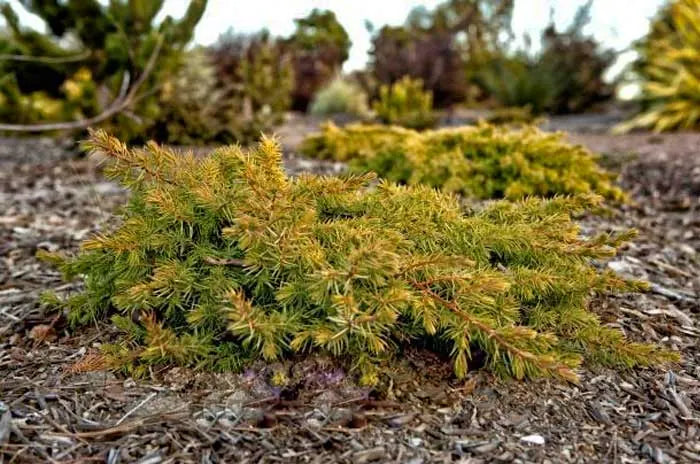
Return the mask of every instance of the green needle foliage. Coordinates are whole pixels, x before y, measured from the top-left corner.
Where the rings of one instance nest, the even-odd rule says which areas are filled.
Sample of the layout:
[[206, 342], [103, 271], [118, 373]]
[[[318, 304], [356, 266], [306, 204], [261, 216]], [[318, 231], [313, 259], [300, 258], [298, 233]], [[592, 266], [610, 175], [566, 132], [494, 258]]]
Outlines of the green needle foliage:
[[408, 343], [423, 343], [443, 349], [452, 359], [456, 375], [463, 378], [477, 349], [487, 354], [487, 367], [496, 373], [517, 378], [548, 376], [576, 382], [576, 368], [582, 360], [613, 366], [645, 366], [676, 359], [678, 355], [655, 346], [626, 341], [618, 330], [602, 326], [597, 316], [586, 307], [592, 293], [636, 290], [640, 284], [622, 280], [610, 271], [599, 271], [590, 260], [612, 256], [631, 233], [582, 238], [569, 215], [599, 203], [595, 196], [530, 199], [518, 203], [496, 202], [479, 211], [463, 211], [457, 198], [424, 186], [408, 187], [385, 182], [369, 188], [370, 176], [340, 178], [305, 175], [290, 180], [284, 173], [278, 144], [267, 138], [248, 151], [236, 146], [220, 148], [204, 158], [177, 154], [153, 143], [133, 151], [102, 131], [94, 133], [87, 147], [113, 158], [106, 172], [134, 192], [121, 214], [121, 227], [88, 240], [74, 259], [48, 254], [70, 280], [82, 276], [86, 289], [65, 301], [73, 325], [108, 318], [126, 334], [121, 342], [105, 349], [118, 366], [137, 374], [153, 364], [179, 364], [219, 370], [236, 369], [257, 358], [274, 360], [299, 352], [329, 352], [360, 372], [364, 383], [376, 383], [379, 370]]
[[598, 194], [609, 200], [623, 201], [626, 195], [612, 183], [613, 176], [598, 166], [594, 155], [583, 147], [571, 145], [562, 141], [562, 134], [550, 134], [529, 125], [515, 130], [483, 123], [474, 127], [462, 127], [419, 132], [402, 128], [373, 125], [349, 125], [342, 129], [328, 122], [321, 132], [307, 137], [302, 144], [301, 152], [310, 157], [348, 162], [352, 172], [361, 173], [372, 171], [389, 180], [410, 185], [423, 184], [451, 192], [482, 199], [500, 198], [517, 199], [532, 195], [546, 197], [562, 194]]

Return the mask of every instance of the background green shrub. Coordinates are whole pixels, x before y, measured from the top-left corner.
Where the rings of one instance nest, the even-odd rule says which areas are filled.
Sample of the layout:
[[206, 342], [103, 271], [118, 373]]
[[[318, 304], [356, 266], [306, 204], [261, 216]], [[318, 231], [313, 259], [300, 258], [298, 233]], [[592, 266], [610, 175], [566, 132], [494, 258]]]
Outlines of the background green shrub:
[[223, 131], [228, 130], [234, 122], [222, 118], [222, 109], [226, 96], [224, 91], [218, 86], [216, 70], [205, 50], [196, 49], [183, 55], [183, 64], [174, 75], [166, 78], [160, 89], [158, 103], [160, 107], [150, 127], [134, 128], [134, 131], [143, 131], [154, 139], [166, 141], [172, 144], [191, 145], [216, 140]]
[[536, 114], [542, 113], [561, 114], [581, 112], [592, 109], [598, 104], [608, 101], [614, 96], [615, 82], [609, 82], [604, 79], [604, 74], [616, 59], [616, 53], [611, 50], [602, 49], [600, 44], [591, 37], [586, 36], [583, 30], [590, 21], [590, 11], [592, 0], [579, 8], [571, 25], [565, 31], [558, 31], [553, 21], [543, 32], [541, 38], [542, 50], [534, 55], [526, 51], [511, 53], [505, 51], [493, 55], [476, 73], [475, 79], [488, 95], [505, 107], [528, 106]]
[[591, 293], [634, 290], [640, 286], [593, 266], [590, 260], [611, 256], [630, 233], [582, 238], [569, 215], [596, 204], [595, 197], [531, 199], [516, 203], [495, 202], [478, 211], [464, 211], [456, 198], [424, 186], [404, 187], [386, 182], [368, 190], [369, 176], [341, 178], [306, 175], [291, 180], [285, 175], [278, 146], [267, 138], [251, 151], [232, 146], [216, 150], [208, 157], [179, 156], [153, 143], [133, 151], [101, 131], [93, 135], [89, 147], [114, 159], [106, 174], [119, 179], [134, 192], [116, 230], [88, 239], [75, 259], [43, 254], [58, 264], [68, 279], [83, 276], [86, 290], [66, 300], [71, 322], [85, 324], [108, 317], [125, 333], [121, 342], [104, 348], [116, 366], [138, 375], [154, 364], [176, 364], [223, 370], [236, 369], [259, 357], [272, 361], [299, 351], [330, 353], [361, 372], [363, 383], [376, 383], [380, 366], [387, 365], [402, 346], [415, 341], [438, 340], [453, 360], [456, 376], [463, 377], [476, 350], [485, 352], [490, 370], [517, 378], [547, 376], [574, 381], [580, 360], [612, 366], [644, 366], [678, 358], [676, 354], [655, 346], [626, 341], [619, 330], [603, 326], [587, 306]]
[[361, 173], [372, 171], [387, 179], [411, 185], [423, 184], [477, 198], [506, 198], [515, 199], [533, 195], [547, 197], [565, 194], [594, 193], [619, 202], [625, 199], [624, 193], [612, 183], [613, 176], [598, 166], [594, 155], [585, 148], [568, 144], [562, 140], [563, 134], [550, 134], [529, 125], [517, 130], [485, 124], [474, 127], [462, 127], [420, 132], [395, 127], [351, 125], [341, 129], [330, 123], [318, 134], [311, 134], [302, 144], [300, 152], [310, 157], [347, 161], [352, 171]]
[[292, 93], [292, 109], [299, 111], [307, 111], [312, 98], [324, 85], [328, 83], [340, 72], [342, 65], [348, 57], [351, 42], [347, 33], [332, 11], [315, 9], [307, 16], [295, 20], [296, 26], [295, 32], [289, 37], [283, 40], [284, 51], [292, 57], [295, 84]]
[[[368, 82], [376, 81], [380, 85], [391, 85], [406, 76], [422, 80], [425, 88], [432, 92], [435, 104], [439, 108], [449, 107], [467, 100], [483, 99], [474, 79], [478, 70], [482, 68], [488, 57], [501, 54], [506, 44], [504, 39], [510, 36], [510, 23], [514, 4], [513, 0], [448, 0], [431, 10], [419, 6], [409, 14], [404, 24], [397, 26], [384, 26], [373, 34], [368, 70], [372, 77]], [[366, 88], [372, 98], [377, 98], [379, 86]]]
[[368, 117], [369, 113], [368, 98], [362, 88], [355, 82], [350, 79], [338, 76], [315, 95], [310, 107], [310, 113], [316, 116], [328, 116], [342, 114], [351, 115], [362, 118]]
[[533, 60], [523, 52], [512, 56], [500, 56], [489, 62], [478, 74], [478, 79], [482, 87], [499, 105], [510, 108], [517, 107], [526, 107], [536, 114], [540, 114], [554, 107], [560, 91], [560, 83], [557, 70], [550, 69], [550, 63]]
[[657, 132], [690, 129], [697, 129], [700, 125], [700, 35], [700, 0], [676, 0], [668, 3], [652, 22], [649, 34], [637, 43], [636, 47], [639, 57], [634, 66], [634, 81], [641, 80], [641, 94], [638, 99], [643, 111], [631, 120], [617, 127], [617, 131], [628, 131], [635, 128], [652, 129]]
[[45, 90], [34, 90], [28, 93], [23, 93], [14, 74], [7, 74], [0, 76], [0, 120], [24, 124], [29, 124], [39, 121], [56, 121], [78, 119], [84, 118], [99, 111], [99, 106], [97, 102], [97, 86], [89, 69], [80, 67], [74, 74], [69, 76], [63, 81], [58, 89], [58, 93], [51, 94]]
[[291, 95], [294, 85], [293, 69], [290, 56], [283, 51], [279, 40], [272, 37], [265, 31], [255, 34], [234, 34], [230, 31], [221, 35], [216, 43], [207, 50], [216, 69], [217, 82], [216, 86], [221, 97], [217, 105], [217, 116], [226, 123], [219, 129], [216, 141], [228, 143], [234, 142], [247, 143], [257, 139], [261, 131], [268, 130], [283, 120], [285, 112], [291, 107]]
[[420, 130], [434, 126], [437, 117], [433, 114], [432, 95], [429, 91], [424, 91], [422, 82], [406, 76], [390, 86], [385, 85], [380, 88], [379, 99], [373, 103], [373, 108], [377, 116], [382, 122]]

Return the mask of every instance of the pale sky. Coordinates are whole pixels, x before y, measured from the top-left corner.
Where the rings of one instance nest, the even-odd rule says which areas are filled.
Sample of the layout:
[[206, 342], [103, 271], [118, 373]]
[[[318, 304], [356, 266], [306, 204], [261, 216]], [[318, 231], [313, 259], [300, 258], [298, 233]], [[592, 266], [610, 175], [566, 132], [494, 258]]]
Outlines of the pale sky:
[[[421, 5], [431, 9], [441, 0], [219, 0], [209, 0], [207, 10], [196, 31], [195, 41], [205, 45], [213, 42], [231, 26], [235, 32], [254, 32], [266, 27], [273, 35], [289, 35], [294, 29], [293, 19], [307, 15], [313, 8], [332, 9], [352, 39], [353, 45], [344, 69], [349, 70], [361, 68], [365, 65], [370, 44], [370, 35], [365, 27], [365, 20], [369, 20], [377, 27], [387, 24], [402, 24], [412, 8]], [[618, 50], [625, 49], [634, 40], [644, 35], [648, 27], [648, 22], [664, 0], [594, 0], [591, 23], [586, 30], [607, 46]], [[576, 10], [586, 0], [516, 0], [513, 27], [518, 36], [527, 31], [535, 38], [548, 21], [550, 8], [554, 7], [556, 23], [562, 28], [570, 22]], [[162, 14], [170, 14], [176, 17], [181, 16], [189, 0], [166, 0]], [[41, 22], [26, 15], [21, 15], [25, 24], [40, 27]], [[16, 0], [10, 0], [11, 5], [16, 6]]]

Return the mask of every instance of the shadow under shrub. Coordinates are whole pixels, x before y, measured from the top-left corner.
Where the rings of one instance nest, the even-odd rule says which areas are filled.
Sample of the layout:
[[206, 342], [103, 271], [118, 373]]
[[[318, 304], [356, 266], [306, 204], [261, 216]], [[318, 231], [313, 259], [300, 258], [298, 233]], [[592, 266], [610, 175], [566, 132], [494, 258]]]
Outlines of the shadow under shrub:
[[448, 347], [457, 377], [465, 376], [474, 349], [484, 350], [490, 371], [518, 378], [545, 376], [577, 381], [575, 370], [581, 361], [614, 366], [645, 366], [676, 359], [677, 355], [656, 346], [626, 341], [619, 330], [603, 326], [587, 305], [592, 293], [636, 290], [640, 285], [594, 267], [590, 260], [612, 256], [631, 233], [582, 238], [569, 215], [597, 204], [597, 197], [530, 199], [518, 203], [495, 202], [478, 211], [463, 210], [456, 198], [424, 186], [406, 187], [384, 182], [369, 188], [370, 176], [341, 178], [304, 175], [290, 180], [283, 171], [279, 146], [267, 138], [250, 151], [234, 146], [217, 149], [204, 159], [178, 154], [152, 143], [134, 151], [103, 132], [96, 132], [87, 146], [112, 158], [107, 174], [120, 180], [134, 192], [121, 214], [122, 224], [116, 230], [88, 239], [74, 259], [45, 253], [44, 258], [55, 261], [68, 279], [83, 277], [86, 290], [65, 300], [72, 324], [80, 325], [109, 317], [124, 333], [121, 343], [103, 348], [115, 366], [137, 375], [153, 364], [179, 364], [219, 370], [237, 369], [256, 358], [275, 360], [299, 351], [331, 353], [361, 373], [363, 383], [376, 383], [379, 368], [388, 364], [401, 347], [414, 341], [440, 339]]
[[481, 199], [503, 198], [516, 199], [531, 196], [551, 197], [557, 195], [582, 194], [596, 194], [613, 201], [625, 201], [626, 195], [612, 183], [614, 176], [597, 166], [595, 155], [583, 147], [569, 144], [562, 140], [563, 135], [544, 132], [533, 126], [525, 126], [516, 130], [483, 123], [479, 125], [419, 132], [398, 127], [355, 124], [340, 128], [328, 122], [320, 133], [310, 135], [304, 140], [300, 149], [301, 153], [310, 157], [348, 162], [351, 172], [362, 173], [372, 171], [389, 180], [411, 185], [423, 184], [447, 191]]

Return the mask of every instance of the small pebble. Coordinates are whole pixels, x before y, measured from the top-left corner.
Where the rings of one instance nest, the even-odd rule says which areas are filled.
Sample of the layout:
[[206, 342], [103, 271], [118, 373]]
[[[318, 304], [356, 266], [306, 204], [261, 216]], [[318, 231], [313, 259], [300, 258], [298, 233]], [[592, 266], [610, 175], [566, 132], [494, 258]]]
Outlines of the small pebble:
[[529, 435], [521, 437], [520, 440], [527, 443], [539, 445], [544, 445], [545, 443], [545, 438], [538, 434], [532, 434], [534, 435]]

